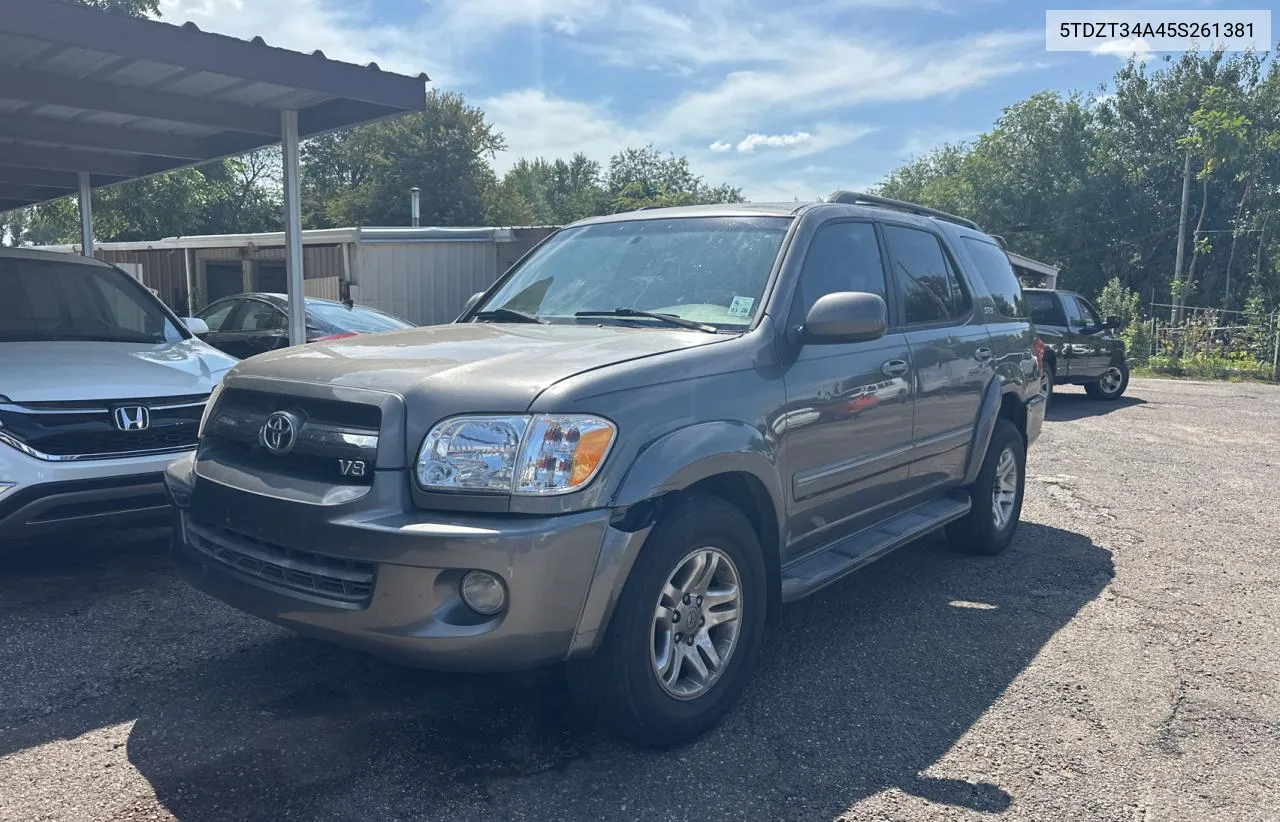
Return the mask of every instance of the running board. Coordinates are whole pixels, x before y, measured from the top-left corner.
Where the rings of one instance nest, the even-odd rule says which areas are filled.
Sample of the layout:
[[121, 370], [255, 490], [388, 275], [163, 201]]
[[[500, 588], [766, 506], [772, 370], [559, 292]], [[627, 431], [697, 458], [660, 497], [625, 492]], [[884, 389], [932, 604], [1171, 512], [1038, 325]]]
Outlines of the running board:
[[953, 492], [943, 497], [913, 508], [789, 564], [782, 569], [781, 593], [783, 602], [792, 602], [805, 597], [898, 548], [966, 515], [971, 509], [970, 497], [965, 492]]

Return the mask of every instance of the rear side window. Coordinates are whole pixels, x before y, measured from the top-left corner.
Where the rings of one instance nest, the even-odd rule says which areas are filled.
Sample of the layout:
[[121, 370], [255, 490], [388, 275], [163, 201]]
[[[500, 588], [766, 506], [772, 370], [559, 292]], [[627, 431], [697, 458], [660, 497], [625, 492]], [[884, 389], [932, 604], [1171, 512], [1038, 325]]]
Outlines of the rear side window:
[[243, 331], [247, 332], [265, 330], [273, 330], [283, 328], [285, 324], [285, 319], [279, 310], [269, 304], [256, 300], [248, 300], [244, 308], [226, 330], [231, 331]]
[[978, 273], [991, 295], [1000, 314], [1007, 318], [1026, 318], [1028, 314], [1023, 299], [1022, 289], [1006, 253], [995, 244], [965, 236], [966, 247], [975, 261]]
[[926, 231], [894, 225], [884, 225], [884, 231], [893, 261], [893, 274], [904, 307], [904, 320], [906, 325], [936, 323], [963, 318], [971, 311], [971, 299], [964, 289], [955, 270], [936, 236]]
[[1023, 293], [1024, 302], [1033, 323], [1041, 325], [1066, 326], [1066, 319], [1060, 306], [1058, 297], [1054, 294], [1046, 292], [1027, 291]]
[[238, 300], [227, 300], [202, 311], [199, 316], [213, 332], [221, 331], [223, 327], [238, 304]]

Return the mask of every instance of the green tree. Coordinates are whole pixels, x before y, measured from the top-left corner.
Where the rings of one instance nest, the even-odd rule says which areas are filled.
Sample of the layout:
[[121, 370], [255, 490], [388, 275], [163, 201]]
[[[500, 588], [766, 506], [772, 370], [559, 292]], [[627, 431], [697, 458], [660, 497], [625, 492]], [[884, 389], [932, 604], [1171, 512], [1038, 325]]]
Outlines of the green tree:
[[426, 111], [357, 127], [343, 134], [308, 142], [303, 151], [302, 176], [308, 223], [311, 227], [342, 225], [407, 225], [410, 221], [410, 189], [417, 186], [421, 191], [420, 215], [423, 225], [475, 225], [484, 223], [486, 207], [496, 181], [489, 163], [496, 152], [505, 148], [505, 142], [480, 109], [469, 105], [456, 93], [434, 91], [428, 94]]
[[726, 184], [714, 187], [707, 186], [701, 177], [691, 171], [687, 158], [670, 154], [663, 156], [653, 145], [640, 148], [627, 148], [612, 157], [605, 178], [605, 190], [609, 209], [615, 213], [647, 206], [673, 206], [733, 202], [742, 201], [741, 190]]
[[[1108, 95], [1041, 93], [1009, 106], [989, 131], [969, 144], [947, 146], [894, 170], [880, 187], [883, 193], [964, 214], [1005, 239], [1012, 250], [1062, 266], [1061, 284], [1095, 296], [1114, 278], [1143, 298], [1169, 303], [1179, 294], [1189, 304], [1239, 306], [1238, 300], [1251, 291], [1273, 306], [1280, 291], [1276, 267], [1280, 246], [1275, 236], [1280, 208], [1280, 75], [1274, 60], [1251, 54], [1187, 54], [1150, 65], [1132, 61], [1115, 74]], [[1194, 154], [1197, 182], [1190, 215], [1192, 250], [1176, 287], [1174, 268], [1184, 163], [1188, 150]], [[1248, 283], [1228, 288], [1233, 276]]]

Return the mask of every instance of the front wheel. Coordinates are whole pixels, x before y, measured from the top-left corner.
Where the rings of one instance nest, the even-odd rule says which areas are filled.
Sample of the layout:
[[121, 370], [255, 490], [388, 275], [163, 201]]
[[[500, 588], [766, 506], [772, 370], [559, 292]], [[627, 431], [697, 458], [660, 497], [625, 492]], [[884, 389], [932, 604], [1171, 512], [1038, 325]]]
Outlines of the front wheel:
[[1130, 373], [1127, 363], [1117, 365], [1113, 364], [1095, 381], [1084, 384], [1088, 395], [1093, 398], [1115, 401], [1122, 396], [1128, 385]]
[[763, 641], [767, 603], [765, 566], [757, 535], [742, 513], [720, 497], [694, 494], [678, 500], [666, 510], [647, 539], [625, 585], [602, 645], [594, 656], [575, 664], [569, 673], [578, 696], [599, 719], [628, 741], [646, 747], [667, 748], [691, 741], [712, 728], [732, 706], [746, 685]]
[[1020, 518], [1025, 478], [1025, 444], [1021, 433], [1008, 419], [1000, 418], [996, 422], [984, 460], [975, 482], [970, 489], [971, 509], [967, 515], [947, 526], [946, 533], [953, 546], [964, 552], [983, 555], [995, 555], [1004, 551], [1011, 542]]

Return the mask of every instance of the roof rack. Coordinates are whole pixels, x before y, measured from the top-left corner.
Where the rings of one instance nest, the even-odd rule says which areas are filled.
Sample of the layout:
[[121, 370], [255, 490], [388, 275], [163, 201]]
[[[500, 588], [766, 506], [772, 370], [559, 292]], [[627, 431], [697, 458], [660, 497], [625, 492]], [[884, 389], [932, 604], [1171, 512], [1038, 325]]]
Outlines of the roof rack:
[[837, 190], [827, 198], [827, 202], [849, 204], [863, 204], [898, 210], [922, 216], [932, 217], [950, 222], [979, 231], [983, 230], [973, 221], [946, 212], [911, 203], [853, 191]]

